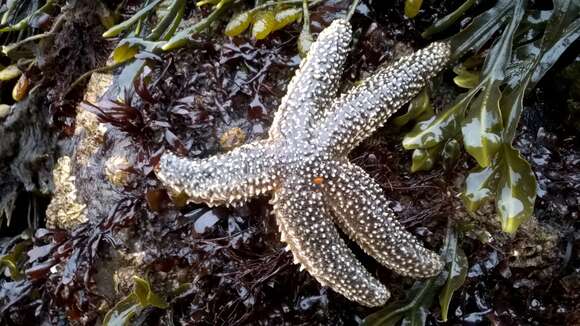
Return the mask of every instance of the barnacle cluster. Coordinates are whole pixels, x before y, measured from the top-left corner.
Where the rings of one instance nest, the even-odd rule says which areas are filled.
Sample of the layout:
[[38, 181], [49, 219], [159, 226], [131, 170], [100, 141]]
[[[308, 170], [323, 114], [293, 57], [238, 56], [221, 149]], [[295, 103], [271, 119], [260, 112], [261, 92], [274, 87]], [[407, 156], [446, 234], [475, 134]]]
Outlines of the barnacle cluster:
[[53, 172], [53, 177], [55, 185], [55, 193], [53, 198], [46, 211], [46, 222], [48, 227], [55, 228], [71, 229], [79, 224], [87, 221], [86, 212], [86, 205], [79, 200], [75, 184], [75, 177], [72, 171], [72, 163], [70, 157], [66, 156], [62, 156], [58, 160]]

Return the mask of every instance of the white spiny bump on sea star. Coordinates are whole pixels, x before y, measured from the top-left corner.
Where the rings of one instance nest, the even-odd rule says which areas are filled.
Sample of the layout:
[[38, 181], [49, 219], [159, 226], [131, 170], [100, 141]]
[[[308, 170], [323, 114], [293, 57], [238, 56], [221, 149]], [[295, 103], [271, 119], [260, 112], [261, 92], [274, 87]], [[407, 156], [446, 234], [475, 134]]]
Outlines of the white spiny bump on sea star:
[[399, 224], [388, 206], [381, 189], [368, 174], [347, 160], [348, 153], [384, 123], [390, 115], [415, 96], [449, 61], [450, 47], [444, 43], [435, 43], [387, 67], [383, 67], [347, 93], [337, 98], [337, 91], [351, 39], [351, 28], [348, 21], [339, 19], [322, 31], [290, 83], [276, 114], [267, 139], [244, 145], [229, 152], [204, 159], [193, 160], [166, 153], [161, 157], [157, 175], [172, 190], [186, 193], [191, 201], [210, 205], [239, 204], [259, 194], [273, 193], [273, 211], [280, 229], [282, 241], [286, 242], [296, 261], [322, 284], [363, 305], [376, 306], [384, 304], [390, 295], [388, 290], [362, 266], [340, 236], [335, 223], [368, 254], [399, 274], [415, 277], [428, 277], [438, 274], [443, 265], [438, 255], [422, 247], [418, 241]]

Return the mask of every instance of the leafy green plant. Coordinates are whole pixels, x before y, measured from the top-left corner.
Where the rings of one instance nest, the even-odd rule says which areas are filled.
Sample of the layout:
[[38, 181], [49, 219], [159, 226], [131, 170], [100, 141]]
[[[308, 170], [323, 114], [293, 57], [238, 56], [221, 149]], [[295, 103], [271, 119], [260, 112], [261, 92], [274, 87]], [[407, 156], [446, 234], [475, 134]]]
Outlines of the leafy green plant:
[[426, 320], [427, 314], [437, 295], [439, 293], [438, 299], [441, 309], [442, 320], [447, 321], [447, 317], [450, 303], [454, 292], [462, 286], [466, 278], [468, 267], [468, 262], [464, 252], [459, 245], [458, 234], [452, 227], [448, 227], [446, 241], [441, 253], [447, 267], [445, 271], [437, 276], [427, 280], [417, 281], [407, 293], [407, 299], [399, 302], [392, 302], [379, 311], [368, 316], [364, 320], [363, 325], [368, 326], [388, 326], [395, 325], [402, 320], [402, 325], [424, 325]]
[[414, 18], [419, 12], [421, 8], [423, 0], [405, 0], [404, 9], [405, 16], [409, 17], [410, 18]]
[[444, 276], [446, 280], [444, 286], [440, 291], [438, 297], [441, 310], [441, 316], [443, 321], [447, 321], [449, 308], [453, 294], [462, 286], [466, 278], [469, 265], [467, 258], [463, 250], [458, 243], [458, 234], [454, 229], [448, 228], [447, 236], [443, 254], [442, 255], [447, 265], [447, 272]]
[[[41, 25], [46, 24], [49, 20], [49, 14], [57, 5], [57, 1], [53, 0], [41, 1], [30, 1], [14, 0], [8, 2], [1, 8], [0, 29], [2, 52], [3, 62], [9, 62], [8, 66], [0, 66], [0, 80], [2, 83], [2, 87], [12, 87], [13, 100], [17, 102], [22, 100], [28, 95], [28, 91], [31, 86], [29, 76], [24, 72], [35, 63], [34, 42], [54, 36], [62, 24], [62, 20], [57, 19], [50, 29], [50, 30], [43, 33], [35, 34]], [[18, 78], [17, 84], [9, 83], [3, 83]]]
[[251, 35], [253, 39], [260, 40], [266, 38], [269, 34], [286, 26], [301, 18], [302, 16], [302, 7], [290, 7], [286, 8], [280, 7], [278, 8], [270, 8], [263, 10], [256, 10], [256, 8], [239, 13], [232, 18], [226, 27], [224, 33], [228, 36], [233, 37], [242, 34], [251, 24], [252, 26]]
[[[5, 0], [0, 8], [0, 93], [5, 94], [11, 94], [12, 96], [2, 96], [2, 103], [0, 103], [0, 122], [4, 120], [6, 116], [13, 112], [17, 102], [25, 101], [36, 85], [34, 85], [39, 78], [38, 74], [33, 73], [31, 69], [37, 64], [37, 58], [42, 55], [38, 45], [42, 41], [48, 41], [59, 32], [64, 22], [63, 16], [58, 10], [62, 1], [50, 0], [38, 0], [34, 1], [24, 0]], [[0, 228], [5, 224], [10, 225], [17, 195], [17, 190], [13, 190], [4, 194], [0, 201]], [[10, 264], [7, 260], [4, 264]]]
[[[182, 47], [191, 42], [195, 36], [206, 30], [215, 22], [224, 17], [225, 13], [232, 11], [242, 1], [234, 0], [203, 0], [196, 3], [197, 7], [211, 6], [212, 10], [210, 14], [196, 23], [181, 29], [185, 8], [185, 0], [150, 0], [145, 2], [144, 6], [129, 18], [115, 25], [109, 27], [103, 34], [104, 38], [122, 37], [112, 55], [112, 64], [89, 71], [72, 83], [67, 93], [95, 72], [109, 71], [124, 66], [117, 84], [122, 88], [131, 88], [134, 80], [141, 72], [147, 61], [144, 57], [151, 57], [146, 53], [157, 53], [174, 50]], [[303, 26], [297, 42], [299, 53], [305, 56], [313, 40], [310, 30], [310, 22], [308, 9], [319, 4], [325, 0], [282, 0], [278, 1], [257, 2], [253, 8], [233, 14], [224, 30], [225, 35], [232, 37], [238, 36], [251, 27], [251, 37], [257, 40], [265, 39], [273, 32], [301, 19]], [[359, 0], [354, 0], [346, 17], [351, 17]], [[107, 22], [111, 19], [103, 19]]]
[[0, 28], [0, 33], [20, 31], [30, 27], [30, 22], [35, 18], [51, 9], [56, 1], [53, 0], [47, 0], [41, 7], [38, 1], [29, 2], [27, 1], [9, 1], [6, 5], [5, 10], [2, 14], [0, 24], [5, 26]]
[[[125, 39], [138, 39], [151, 42], [158, 42], [151, 50], [158, 50], [169, 51], [184, 46], [197, 34], [208, 28], [210, 24], [214, 22], [238, 2], [234, 0], [202, 1], [198, 2], [197, 6], [212, 6], [213, 10], [208, 16], [193, 25], [177, 31], [183, 18], [185, 6], [185, 0], [155, 0], [146, 2], [145, 6], [129, 18], [103, 32], [103, 37], [107, 38], [119, 36], [123, 33]], [[252, 25], [252, 37], [259, 40], [265, 38], [272, 32], [282, 28], [294, 22], [302, 17], [303, 9], [296, 6], [302, 4], [303, 0], [285, 0], [283, 1], [272, 1], [258, 5], [251, 9], [234, 14], [225, 28], [225, 34], [232, 37], [239, 35]], [[310, 3], [306, 2], [309, 7], [322, 2], [318, 0]], [[152, 20], [157, 22], [151, 25]], [[141, 42], [133, 42], [137, 45]]]
[[[132, 83], [135, 78], [142, 70], [146, 63], [146, 59], [138, 57], [142, 53], [157, 53], [174, 50], [182, 47], [189, 43], [195, 36], [204, 31], [238, 4], [237, 0], [213, 0], [196, 2], [198, 7], [211, 6], [212, 10], [210, 14], [196, 23], [179, 30], [182, 24], [185, 8], [185, 0], [152, 0], [146, 2], [144, 6], [129, 18], [107, 29], [103, 34], [104, 38], [122, 37], [112, 55], [113, 64], [105, 67], [98, 68], [85, 74], [72, 84], [69, 90], [75, 87], [94, 72], [100, 72], [114, 69], [123, 65], [123, 70], [120, 74], [120, 81], [121, 87], [132, 87]], [[312, 41], [309, 26], [308, 7], [318, 5], [322, 0], [309, 1], [305, 0], [285, 0], [260, 3], [251, 9], [234, 14], [225, 28], [224, 33], [228, 36], [234, 37], [243, 33], [251, 26], [251, 34], [254, 39], [260, 40], [265, 38], [273, 32], [282, 28], [304, 17], [303, 29], [298, 40], [298, 46], [302, 53], [306, 51]]]
[[43, 39], [53, 37], [62, 24], [62, 20], [57, 18], [49, 30], [43, 33], [35, 34], [38, 30], [49, 22], [49, 13], [58, 6], [56, 0], [48, 0], [43, 3], [42, 1], [35, 1], [15, 0], [6, 2], [8, 3], [2, 9], [0, 23], [0, 33], [3, 37], [2, 44], [2, 54], [10, 59], [14, 62], [19, 59], [32, 59], [34, 55], [30, 48], [30, 44]]
[[467, 0], [459, 7], [454, 11], [448, 15], [441, 19], [437, 21], [431, 26], [424, 31], [421, 35], [423, 38], [428, 39], [433, 35], [445, 30], [451, 26], [465, 14], [465, 12], [471, 8], [472, 6], [476, 4], [477, 0]]
[[[233, 15], [224, 30], [225, 35], [232, 37], [238, 36], [243, 33], [251, 26], [251, 37], [257, 40], [264, 39], [273, 32], [283, 28], [305, 16], [304, 22], [308, 22], [308, 7], [317, 5], [323, 1], [319, 0], [310, 1], [304, 0], [283, 0], [281, 1], [271, 1], [264, 3], [259, 3], [251, 9], [239, 12]], [[183, 30], [163, 45], [163, 50], [170, 50], [185, 45], [197, 31], [194, 27], [190, 27]], [[220, 14], [227, 7], [236, 3], [232, 0], [222, 0], [215, 3], [214, 10], [210, 16]], [[303, 3], [303, 8], [298, 6]], [[208, 2], [202, 2], [204, 5]]]
[[10, 278], [15, 281], [20, 280], [24, 278], [24, 274], [22, 270], [22, 266], [25, 256], [25, 252], [31, 246], [31, 241], [24, 236], [21, 237], [22, 240], [14, 245], [9, 251], [1, 255], [0, 256], [0, 270], [4, 270], [5, 268], [8, 270]]
[[[447, 40], [452, 46], [454, 58], [459, 59], [469, 52], [478, 52], [501, 31], [486, 55], [483, 64], [478, 69], [478, 57], [470, 57], [454, 69], [457, 74], [455, 84], [469, 90], [460, 95], [452, 105], [428, 119], [416, 119], [418, 113], [413, 113], [413, 104], [406, 119], [419, 121], [403, 140], [404, 149], [414, 150], [412, 171], [429, 170], [445, 151], [451, 154], [458, 148], [458, 141], [462, 142], [465, 149], [475, 160], [478, 166], [467, 176], [462, 197], [467, 209], [473, 213], [484, 203], [494, 198], [497, 212], [501, 221], [503, 232], [514, 233], [522, 223], [532, 215], [536, 196], [536, 180], [529, 164], [512, 145], [523, 106], [524, 93], [534, 86], [554, 64], [565, 50], [580, 34], [580, 20], [578, 4], [570, 0], [554, 0], [554, 8], [548, 13], [534, 9], [526, 10], [526, 1], [498, 0], [494, 7], [475, 18], [469, 26]], [[442, 30], [460, 17], [474, 3], [468, 0], [460, 8], [426, 31], [424, 36], [430, 36]]]
[[168, 307], [167, 303], [158, 295], [151, 290], [150, 283], [145, 279], [135, 276], [133, 277], [134, 285], [133, 292], [116, 304], [112, 309], [107, 312], [103, 321], [103, 325], [108, 326], [117, 326], [128, 325], [133, 317], [137, 315], [146, 308], [153, 307], [164, 309]]

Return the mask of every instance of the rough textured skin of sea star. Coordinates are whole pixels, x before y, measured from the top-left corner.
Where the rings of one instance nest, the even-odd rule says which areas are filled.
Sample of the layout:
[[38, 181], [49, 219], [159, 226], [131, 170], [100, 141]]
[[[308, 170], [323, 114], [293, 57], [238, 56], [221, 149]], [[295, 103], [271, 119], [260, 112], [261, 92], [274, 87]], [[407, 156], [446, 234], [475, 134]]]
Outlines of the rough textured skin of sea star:
[[336, 224], [368, 254], [399, 274], [414, 277], [429, 277], [438, 274], [443, 265], [438, 255], [422, 247], [420, 243], [398, 223], [394, 214], [389, 208], [380, 187], [360, 168], [350, 163], [347, 158], [349, 152], [384, 123], [389, 116], [418, 93], [421, 88], [445, 66], [449, 59], [449, 46], [443, 43], [435, 43], [387, 67], [381, 68], [360, 84], [337, 99], [337, 90], [351, 39], [351, 26], [346, 20], [336, 20], [321, 33], [290, 83], [271, 126], [268, 139], [244, 145], [226, 153], [205, 159], [192, 160], [169, 153], [162, 155], [157, 172], [159, 178], [174, 191], [187, 193], [191, 201], [211, 205], [236, 205], [262, 193], [273, 193], [273, 211], [280, 229], [281, 237], [293, 254], [295, 262], [300, 264], [322, 284], [363, 305], [376, 306], [384, 304], [390, 295], [386, 287], [368, 272], [356, 258], [339, 234]]

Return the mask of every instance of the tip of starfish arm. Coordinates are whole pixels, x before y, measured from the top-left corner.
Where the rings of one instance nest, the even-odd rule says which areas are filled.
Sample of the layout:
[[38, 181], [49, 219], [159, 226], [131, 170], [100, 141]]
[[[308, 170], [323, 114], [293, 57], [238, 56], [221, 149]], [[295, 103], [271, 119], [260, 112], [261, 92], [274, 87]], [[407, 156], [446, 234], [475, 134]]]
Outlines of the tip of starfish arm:
[[444, 266], [444, 263], [441, 257], [437, 254], [431, 251], [425, 249], [428, 253], [424, 253], [425, 259], [423, 273], [425, 278], [438, 275], [442, 270]]
[[311, 178], [302, 178], [302, 176], [291, 176], [289, 182], [279, 191], [275, 193], [276, 201], [274, 210], [281, 236], [281, 241], [285, 242], [292, 254], [294, 263], [298, 264], [317, 280], [322, 286], [328, 286], [348, 299], [366, 306], [379, 306], [385, 303], [391, 295], [385, 286], [365, 269], [350, 250], [341, 238], [327, 213], [328, 212], [323, 203], [321, 193], [311, 188]]

